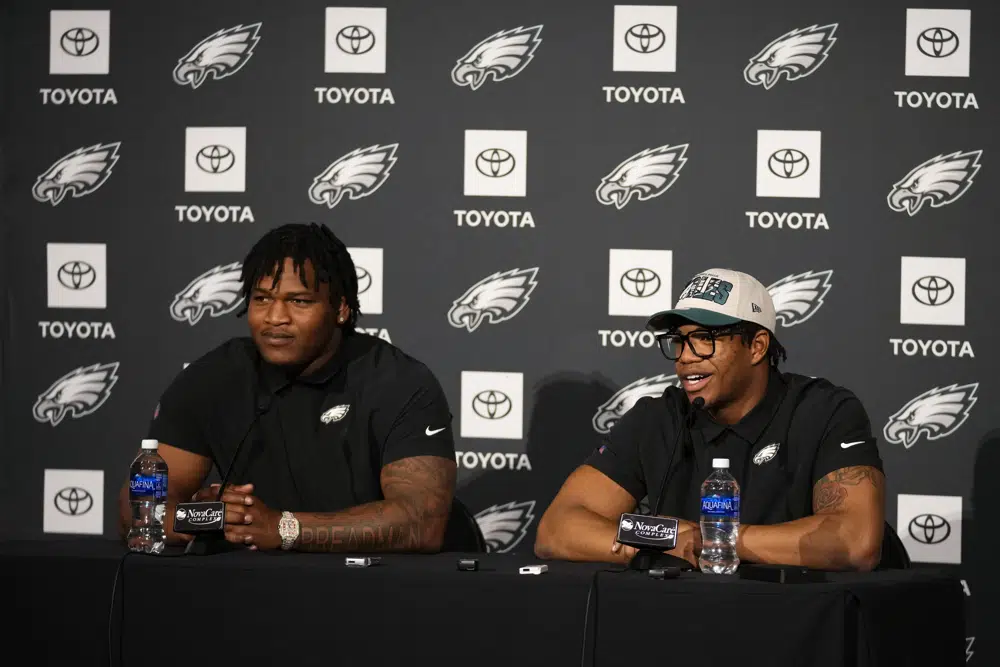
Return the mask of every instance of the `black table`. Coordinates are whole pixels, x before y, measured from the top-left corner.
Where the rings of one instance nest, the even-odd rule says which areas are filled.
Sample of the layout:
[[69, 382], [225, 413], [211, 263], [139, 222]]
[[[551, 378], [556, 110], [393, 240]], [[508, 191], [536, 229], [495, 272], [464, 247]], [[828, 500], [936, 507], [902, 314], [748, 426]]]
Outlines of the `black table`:
[[[599, 665], [684, 663], [698, 666], [722, 646], [727, 662], [742, 667], [761, 665], [845, 666], [964, 665], [964, 596], [958, 579], [928, 570], [829, 575], [824, 583], [775, 584], [688, 572], [674, 580], [654, 580], [638, 572], [608, 572], [608, 565], [550, 562], [546, 575], [518, 575], [518, 566], [537, 562], [528, 556], [481, 555], [479, 572], [458, 572], [455, 563], [460, 554], [421, 556], [387, 555], [379, 566], [363, 569], [346, 568], [340, 555], [239, 552], [205, 557], [127, 556], [117, 588], [112, 649], [117, 664], [119, 639], [125, 665], [227, 664], [368, 665], [580, 665], [583, 651]], [[120, 544], [101, 540], [69, 540], [0, 543], [0, 586], [14, 603], [4, 626], [9, 646], [27, 647], [33, 664], [108, 665], [108, 629], [112, 582], [124, 549]], [[152, 634], [161, 645], [150, 652], [143, 641]]]
[[965, 598], [959, 579], [928, 568], [867, 573], [824, 573], [825, 583], [780, 584], [745, 580], [732, 576], [685, 573], [673, 581], [655, 581], [640, 572], [598, 575], [597, 665], [614, 665], [622, 655], [642, 655], [638, 650], [626, 652], [624, 638], [637, 637], [666, 648], [665, 655], [694, 666], [716, 651], [732, 653], [731, 664], [741, 667], [803, 666], [885, 667], [965, 666]]

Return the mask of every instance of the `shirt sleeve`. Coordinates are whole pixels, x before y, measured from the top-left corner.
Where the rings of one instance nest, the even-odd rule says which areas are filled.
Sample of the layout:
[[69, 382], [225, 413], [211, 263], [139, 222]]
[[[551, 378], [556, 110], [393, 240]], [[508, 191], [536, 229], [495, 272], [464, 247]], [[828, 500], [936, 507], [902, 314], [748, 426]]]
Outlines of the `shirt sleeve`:
[[847, 397], [840, 400], [829, 422], [820, 445], [814, 462], [812, 480], [813, 484], [831, 472], [841, 468], [856, 466], [872, 466], [883, 472], [882, 461], [879, 454], [876, 439], [872, 434], [869, 417], [860, 401], [852, 394], [848, 393]]
[[199, 389], [202, 385], [197, 376], [199, 369], [195, 365], [191, 365], [176, 376], [161, 396], [148, 429], [148, 438], [154, 438], [162, 443], [206, 457], [211, 458], [212, 454], [199, 418], [203, 411], [204, 397]]
[[393, 385], [393, 398], [389, 400], [386, 407], [378, 410], [380, 424], [375, 427], [385, 433], [382, 451], [382, 466], [402, 459], [417, 456], [438, 456], [455, 461], [454, 435], [452, 429], [452, 417], [446, 397], [438, 381], [428, 369], [421, 368], [397, 379]]
[[647, 408], [652, 404], [653, 398], [642, 398], [614, 425], [599, 447], [586, 459], [584, 463], [600, 471], [639, 501], [647, 495], [647, 486], [640, 459], [640, 443], [645, 436], [649, 423]]

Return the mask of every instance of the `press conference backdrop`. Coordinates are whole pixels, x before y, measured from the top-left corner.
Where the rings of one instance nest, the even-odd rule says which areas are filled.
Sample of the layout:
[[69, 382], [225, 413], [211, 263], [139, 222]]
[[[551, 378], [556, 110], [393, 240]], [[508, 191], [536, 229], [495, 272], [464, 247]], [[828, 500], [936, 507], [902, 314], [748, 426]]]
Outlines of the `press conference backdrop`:
[[[428, 364], [442, 382], [453, 410], [461, 497], [477, 515], [493, 551], [530, 553], [537, 520], [563, 480], [640, 397], [659, 394], [677, 378], [643, 327], [648, 314], [671, 305], [690, 275], [715, 266], [746, 270], [770, 287], [790, 371], [827, 378], [856, 392], [869, 412], [888, 476], [887, 514], [916, 562], [960, 567], [969, 595], [997, 580], [984, 567], [998, 537], [973, 530], [974, 501], [989, 450], [981, 444], [997, 420], [996, 201], [998, 69], [997, 8], [988, 0], [909, 6], [906, 2], [690, 1], [642, 6], [597, 2], [379, 2], [365, 8], [320, 2], [115, 2], [14, 3], [4, 16], [5, 246], [3, 537], [115, 533], [115, 496], [164, 387], [191, 361], [229, 337], [247, 333], [237, 292], [241, 258], [260, 234], [285, 222], [324, 221], [348, 244], [358, 268], [363, 331], [389, 341]], [[978, 650], [970, 618], [969, 657]]]

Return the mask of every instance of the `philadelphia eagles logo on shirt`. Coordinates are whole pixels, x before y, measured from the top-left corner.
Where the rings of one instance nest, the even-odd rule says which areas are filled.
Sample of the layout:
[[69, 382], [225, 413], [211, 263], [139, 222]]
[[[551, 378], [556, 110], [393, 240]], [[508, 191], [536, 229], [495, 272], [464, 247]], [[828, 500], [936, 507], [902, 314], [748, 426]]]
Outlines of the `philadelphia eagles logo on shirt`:
[[945, 155], [938, 155], [917, 166], [902, 179], [895, 184], [887, 197], [889, 208], [898, 212], [906, 212], [912, 217], [927, 203], [935, 209], [954, 202], [962, 196], [973, 183], [973, 179], [980, 169], [979, 160], [982, 154], [981, 150], [966, 152], [955, 152]]
[[346, 197], [351, 200], [356, 200], [372, 195], [384, 184], [397, 160], [395, 154], [398, 147], [398, 143], [383, 145], [375, 145], [356, 149], [342, 156], [329, 165], [322, 173], [315, 178], [308, 194], [310, 201], [316, 204], [324, 205], [331, 209], [336, 206]]
[[780, 443], [773, 443], [766, 446], [754, 455], [752, 460], [754, 464], [761, 465], [773, 459], [776, 455], [780, 447]]
[[188, 85], [193, 89], [198, 89], [210, 76], [214, 80], [223, 79], [236, 73], [249, 61], [259, 40], [258, 33], [262, 23], [256, 23], [249, 25], [239, 25], [218, 31], [202, 40], [180, 59], [173, 72], [173, 81], [179, 85]]
[[456, 85], [469, 87], [473, 90], [478, 90], [490, 77], [495, 82], [503, 81], [519, 74], [532, 61], [534, 52], [541, 43], [540, 33], [543, 26], [539, 25], [528, 28], [520, 27], [498, 32], [480, 42], [457, 62], [451, 73], [452, 79]]
[[493, 324], [506, 321], [517, 315], [530, 300], [530, 296], [537, 285], [536, 278], [538, 267], [526, 269], [514, 269], [495, 273], [482, 279], [471, 287], [454, 302], [448, 313], [449, 324], [456, 328], [465, 328], [471, 333], [484, 322]]
[[320, 421], [325, 424], [342, 420], [347, 415], [351, 405], [345, 404], [334, 406], [322, 413]]
[[806, 77], [815, 72], [826, 60], [830, 50], [837, 40], [833, 36], [838, 24], [831, 24], [823, 26], [816, 25], [791, 31], [774, 40], [750, 60], [744, 71], [744, 77], [747, 83], [770, 89], [784, 76], [785, 80], [792, 81]]
[[239, 261], [230, 264], [217, 266], [207, 271], [196, 278], [176, 295], [170, 307], [170, 316], [178, 322], [186, 322], [193, 326], [199, 322], [203, 316], [218, 317], [235, 310], [243, 300], [240, 292], [242, 285], [241, 277], [242, 265]]
[[592, 425], [598, 433], [609, 433], [617, 423], [642, 397], [660, 397], [669, 386], [679, 386], [678, 376], [661, 374], [656, 376], [640, 378], [625, 386], [618, 391], [599, 407], [592, 419]]
[[32, 195], [36, 201], [49, 203], [53, 206], [60, 204], [67, 195], [77, 199], [97, 190], [106, 182], [119, 158], [118, 153], [120, 142], [97, 144], [87, 147], [81, 147], [60, 158], [38, 177], [32, 189]]
[[77, 419], [93, 413], [101, 407], [110, 396], [111, 390], [118, 380], [117, 374], [119, 361], [103, 364], [95, 364], [74, 369], [57, 380], [47, 389], [39, 395], [33, 407], [33, 418], [40, 423], [48, 423], [55, 427], [66, 417]]
[[774, 283], [767, 288], [773, 302], [777, 322], [786, 327], [791, 327], [806, 321], [813, 316], [824, 303], [824, 298], [831, 287], [832, 270], [815, 272], [807, 271], [803, 273], [790, 275]]
[[635, 195], [639, 201], [645, 201], [661, 195], [674, 184], [687, 160], [685, 154], [688, 148], [688, 144], [674, 146], [666, 145], [641, 151], [623, 161], [602, 179], [596, 191], [597, 200], [602, 204], [616, 206], [619, 210], [624, 208]]
[[536, 502], [535, 501], [511, 502], [500, 505], [494, 505], [476, 514], [475, 518], [485, 539], [489, 553], [504, 553], [510, 551], [519, 544], [524, 537], [528, 527], [534, 518], [533, 511]]
[[975, 395], [979, 383], [972, 383], [960, 386], [956, 384], [933, 388], [921, 394], [910, 401], [890, 417], [883, 430], [887, 441], [894, 444], [901, 444], [909, 450], [923, 435], [928, 440], [937, 440], [953, 434], [967, 419], [972, 408], [978, 399]]

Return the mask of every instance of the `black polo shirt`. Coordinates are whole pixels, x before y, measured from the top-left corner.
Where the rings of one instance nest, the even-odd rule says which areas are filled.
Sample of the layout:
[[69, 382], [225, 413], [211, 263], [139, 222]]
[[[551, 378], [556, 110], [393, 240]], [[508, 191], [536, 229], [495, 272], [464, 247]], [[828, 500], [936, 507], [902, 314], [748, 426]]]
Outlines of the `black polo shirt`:
[[[731, 472], [741, 487], [741, 522], [751, 525], [782, 523], [812, 514], [812, 489], [815, 482], [834, 470], [850, 466], [872, 466], [882, 471], [882, 464], [866, 411], [854, 394], [825, 380], [771, 370], [764, 398], [737, 424], [725, 425], [715, 422], [705, 410], [694, 410], [680, 387], [668, 387], [661, 397], [643, 397], [628, 411], [586, 463], [602, 472], [639, 500], [647, 496], [651, 512], [654, 508], [664, 472], [668, 476], [659, 514], [698, 522], [700, 515], [700, 486], [712, 471], [712, 458], [729, 458]], [[682, 434], [675, 452], [678, 429], [690, 422], [690, 430]]]
[[437, 379], [426, 366], [385, 341], [364, 334], [346, 335], [333, 359], [308, 377], [290, 377], [282, 368], [264, 362], [251, 338], [233, 338], [184, 368], [164, 392], [148, 432], [151, 439], [213, 459], [221, 474], [225, 472], [243, 435], [250, 431], [230, 478], [233, 484], [254, 483], [254, 494], [274, 510], [328, 512], [382, 499], [379, 477], [382, 466], [407, 457], [433, 455], [455, 460], [450, 408]]

